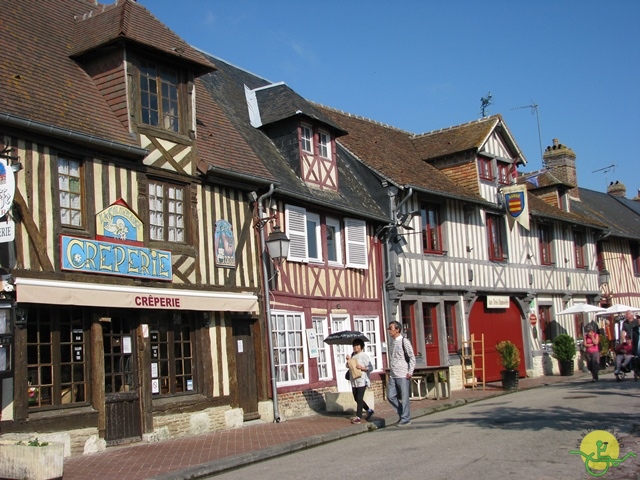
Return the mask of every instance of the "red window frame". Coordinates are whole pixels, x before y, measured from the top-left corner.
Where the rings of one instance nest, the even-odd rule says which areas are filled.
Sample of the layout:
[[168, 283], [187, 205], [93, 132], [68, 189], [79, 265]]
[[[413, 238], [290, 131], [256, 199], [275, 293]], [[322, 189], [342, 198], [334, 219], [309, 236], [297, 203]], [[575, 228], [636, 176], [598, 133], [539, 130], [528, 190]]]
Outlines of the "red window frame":
[[440, 206], [432, 203], [424, 203], [421, 208], [422, 226], [422, 240], [424, 253], [442, 253], [443, 251], [442, 247], [440, 213]]
[[501, 216], [494, 215], [487, 213], [486, 220], [488, 236], [489, 252], [489, 259], [492, 261], [504, 261], [505, 257], [504, 253], [503, 238], [503, 231], [501, 221], [503, 221]]
[[552, 340], [551, 323], [551, 307], [542, 305], [538, 307], [539, 327], [539, 335], [541, 343]]
[[585, 243], [584, 238], [584, 233], [579, 231], [574, 231], [574, 250], [575, 256], [576, 268], [586, 268], [584, 253], [584, 245]]
[[482, 179], [489, 180], [493, 180], [492, 165], [492, 160], [485, 158], [478, 158], [478, 162], [479, 176]]
[[414, 350], [416, 356], [419, 356], [419, 352], [420, 350], [416, 348], [417, 344], [416, 339], [416, 334], [414, 326], [415, 324], [414, 318], [415, 314], [414, 310], [415, 302], [401, 302], [401, 321], [403, 328], [403, 336], [408, 339], [411, 343]]
[[543, 265], [552, 265], [553, 263], [551, 244], [552, 240], [551, 235], [551, 230], [550, 226], [546, 225], [538, 225], [538, 233], [540, 256], [540, 263]]
[[498, 180], [499, 183], [504, 185], [508, 184], [510, 180], [509, 177], [509, 169], [510, 165], [506, 163], [501, 162], [497, 162]]
[[453, 302], [445, 302], [444, 307], [445, 325], [447, 341], [447, 346], [448, 352], [454, 354], [458, 352], [458, 341], [455, 303]]
[[633, 244], [631, 248], [632, 265], [634, 274], [636, 276], [640, 276], [640, 244]]
[[432, 304], [422, 303], [422, 312], [423, 322], [425, 341], [425, 346], [432, 345], [437, 341], [434, 337], [435, 333], [434, 328], [434, 324], [437, 320], [436, 304]]

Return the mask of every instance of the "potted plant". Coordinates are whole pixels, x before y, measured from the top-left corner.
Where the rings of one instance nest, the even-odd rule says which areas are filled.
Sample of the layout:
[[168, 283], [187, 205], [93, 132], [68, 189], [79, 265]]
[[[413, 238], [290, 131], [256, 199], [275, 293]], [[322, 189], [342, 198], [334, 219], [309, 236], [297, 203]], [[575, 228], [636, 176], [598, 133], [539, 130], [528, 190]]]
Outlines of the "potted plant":
[[64, 447], [63, 443], [41, 441], [37, 438], [17, 442], [10, 440], [0, 440], [0, 478], [13, 479], [27, 478], [41, 480], [58, 479], [63, 477]]
[[553, 357], [557, 359], [559, 363], [560, 375], [563, 376], [571, 376], [574, 372], [574, 359], [576, 355], [576, 342], [569, 334], [560, 334], [553, 340]]
[[507, 340], [499, 342], [496, 347], [499, 357], [497, 362], [505, 368], [501, 372], [503, 389], [507, 390], [513, 390], [518, 388], [518, 371], [517, 369], [520, 363], [520, 353], [517, 347], [510, 341]]

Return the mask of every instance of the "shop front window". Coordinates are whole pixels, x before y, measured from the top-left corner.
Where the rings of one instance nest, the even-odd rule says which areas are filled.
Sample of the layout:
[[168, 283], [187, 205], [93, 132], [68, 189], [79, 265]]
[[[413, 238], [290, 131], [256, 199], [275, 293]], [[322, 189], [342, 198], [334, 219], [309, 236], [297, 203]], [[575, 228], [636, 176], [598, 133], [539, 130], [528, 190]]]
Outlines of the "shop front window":
[[30, 408], [50, 407], [87, 402], [86, 360], [88, 356], [86, 349], [84, 322], [81, 309], [71, 307], [51, 309], [30, 308], [28, 315], [27, 334], [27, 388], [28, 404]]
[[196, 360], [194, 349], [195, 344], [194, 340], [195, 330], [194, 321], [182, 313], [172, 313], [168, 319], [166, 315], [158, 316], [150, 324], [151, 363], [152, 383], [158, 387], [151, 392], [155, 395], [193, 394], [196, 390], [194, 371]]

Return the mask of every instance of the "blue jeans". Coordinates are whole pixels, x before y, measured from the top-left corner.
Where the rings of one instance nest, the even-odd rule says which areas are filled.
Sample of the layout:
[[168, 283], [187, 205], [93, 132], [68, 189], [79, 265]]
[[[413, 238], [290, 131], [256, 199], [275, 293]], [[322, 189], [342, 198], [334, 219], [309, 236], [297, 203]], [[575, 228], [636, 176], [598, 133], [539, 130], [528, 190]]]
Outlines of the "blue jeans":
[[390, 377], [388, 384], [387, 394], [387, 398], [389, 402], [396, 410], [400, 418], [400, 422], [406, 422], [410, 421], [410, 379], [406, 378], [396, 378]]

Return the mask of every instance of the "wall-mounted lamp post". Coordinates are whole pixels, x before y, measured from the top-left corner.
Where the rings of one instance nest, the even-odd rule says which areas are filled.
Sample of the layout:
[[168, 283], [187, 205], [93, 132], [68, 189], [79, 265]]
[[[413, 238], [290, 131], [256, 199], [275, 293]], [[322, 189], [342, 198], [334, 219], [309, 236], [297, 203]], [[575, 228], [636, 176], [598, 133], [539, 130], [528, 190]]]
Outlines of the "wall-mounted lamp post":
[[267, 250], [271, 259], [275, 261], [280, 265], [283, 259], [287, 258], [289, 250], [290, 240], [285, 233], [281, 231], [279, 226], [275, 225], [273, 230], [265, 241]]
[[25, 328], [27, 326], [28, 314], [28, 309], [23, 307], [16, 307], [15, 310], [15, 326], [21, 329]]
[[610, 281], [610, 273], [608, 270], [604, 269], [599, 271], [598, 278], [599, 282], [599, 286], [608, 285]]

